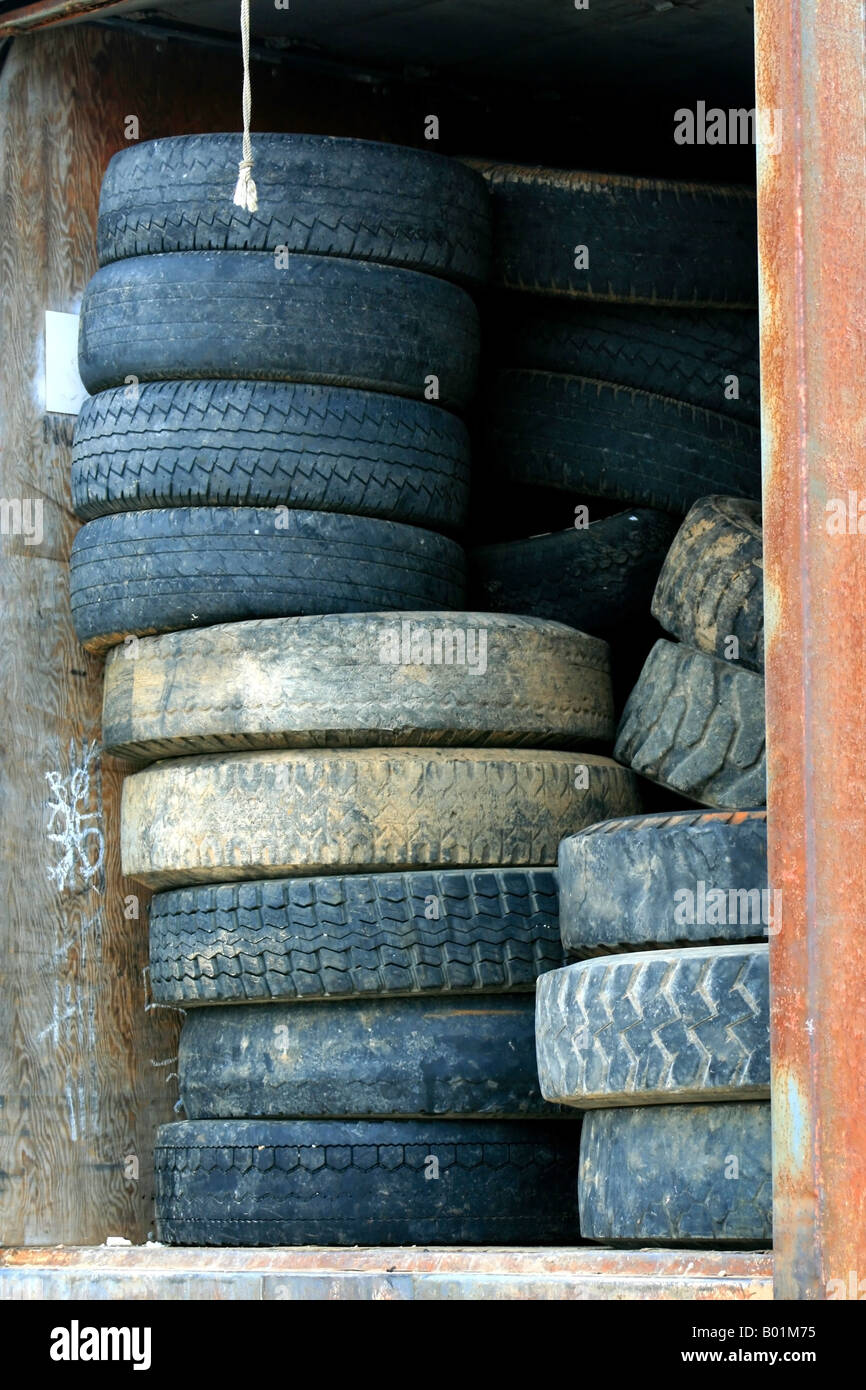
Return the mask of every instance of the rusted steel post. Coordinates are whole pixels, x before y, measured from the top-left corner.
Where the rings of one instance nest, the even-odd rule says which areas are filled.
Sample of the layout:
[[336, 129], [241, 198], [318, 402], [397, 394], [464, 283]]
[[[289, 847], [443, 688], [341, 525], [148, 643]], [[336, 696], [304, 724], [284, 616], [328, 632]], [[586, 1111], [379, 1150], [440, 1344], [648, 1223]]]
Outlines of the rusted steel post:
[[765, 561], [771, 882], [782, 891], [782, 931], [771, 941], [774, 1159], [775, 1292], [776, 1298], [866, 1297], [866, 608], [866, 71], [864, 67], [864, 7], [860, 0], [756, 0], [757, 102], [777, 136], [759, 152]]

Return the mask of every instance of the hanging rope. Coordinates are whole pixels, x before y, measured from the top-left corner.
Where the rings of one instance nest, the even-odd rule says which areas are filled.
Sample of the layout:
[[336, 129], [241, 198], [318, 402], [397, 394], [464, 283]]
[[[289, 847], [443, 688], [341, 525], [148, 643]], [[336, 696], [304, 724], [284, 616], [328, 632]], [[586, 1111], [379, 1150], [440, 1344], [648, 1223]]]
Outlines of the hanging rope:
[[243, 74], [243, 133], [242, 158], [239, 164], [239, 173], [233, 200], [234, 204], [250, 212], [256, 212], [258, 208], [257, 191], [252, 176], [253, 159], [250, 132], [252, 102], [251, 97], [250, 58], [250, 7], [249, 0], [241, 0], [241, 27]]

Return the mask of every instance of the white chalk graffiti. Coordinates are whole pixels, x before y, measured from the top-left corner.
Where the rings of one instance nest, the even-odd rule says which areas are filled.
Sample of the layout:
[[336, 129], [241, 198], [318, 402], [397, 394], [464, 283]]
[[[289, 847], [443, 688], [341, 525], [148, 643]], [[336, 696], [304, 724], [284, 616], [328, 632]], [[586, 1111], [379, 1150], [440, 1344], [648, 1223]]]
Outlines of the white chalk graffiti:
[[91, 802], [91, 770], [98, 751], [98, 743], [82, 744], [82, 757], [77, 766], [74, 743], [70, 743], [69, 760], [71, 771], [65, 776], [55, 769], [45, 774], [52, 794], [47, 806], [48, 813], [47, 832], [48, 839], [62, 847], [62, 855], [56, 864], [48, 866], [48, 875], [59, 891], [76, 889], [80, 884], [83, 889], [93, 888], [99, 893], [102, 883], [105, 849], [99, 805], [96, 809], [87, 809]]

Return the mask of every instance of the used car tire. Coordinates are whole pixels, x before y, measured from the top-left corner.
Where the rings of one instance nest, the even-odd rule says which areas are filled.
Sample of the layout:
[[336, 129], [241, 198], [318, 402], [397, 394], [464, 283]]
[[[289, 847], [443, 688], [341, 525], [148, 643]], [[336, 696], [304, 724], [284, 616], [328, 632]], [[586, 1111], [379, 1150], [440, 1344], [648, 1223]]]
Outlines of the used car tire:
[[583, 1109], [696, 1101], [764, 1099], [769, 1097], [769, 978], [767, 945], [737, 945], [655, 950], [581, 961], [539, 977], [536, 995], [536, 1035], [541, 1092], [547, 1100]]
[[559, 1109], [544, 1102], [539, 1091], [534, 1042], [534, 996], [532, 992], [512, 995], [361, 999], [320, 1002], [261, 1003], [199, 1008], [188, 1012], [181, 1034], [178, 1061], [180, 1096], [188, 1119], [461, 1117], [468, 1118], [556, 1118]]
[[470, 457], [468, 429], [456, 415], [430, 404], [383, 393], [293, 382], [199, 380], [146, 383], [102, 392], [84, 401], [75, 426], [71, 476], [73, 507], [84, 521], [114, 512], [176, 506], [213, 505], [277, 506], [374, 516], [450, 532], [461, 528], [468, 508]]
[[162, 1243], [218, 1246], [519, 1244], [573, 1243], [578, 1229], [576, 1189], [579, 1157], [574, 1126], [560, 1121], [231, 1121], [176, 1122], [158, 1129], [155, 1153], [157, 1236]]
[[254, 134], [254, 173], [259, 205], [255, 214], [239, 208], [231, 202], [242, 148], [239, 134], [184, 135], [133, 144], [112, 157], [102, 182], [97, 238], [100, 266], [125, 257], [195, 250], [272, 250], [284, 245], [289, 251], [376, 261], [470, 282], [485, 281], [490, 267], [490, 198], [482, 177], [458, 161], [432, 152], [376, 142], [308, 134]]
[[288, 255], [278, 264], [273, 254], [248, 251], [192, 251], [119, 260], [100, 269], [85, 289], [80, 317], [79, 368], [82, 382], [90, 393], [141, 381], [213, 378], [289, 380], [388, 392], [419, 398], [435, 389], [442, 406], [466, 407], [475, 390], [479, 341], [478, 313], [469, 294], [453, 284], [418, 272], [335, 257]]
[[766, 805], [765, 706], [763, 676], [709, 655], [662, 639], [655, 643], [623, 710], [614, 750], [616, 759], [654, 782], [702, 804], [721, 809], [755, 809]]
[[560, 842], [558, 861], [560, 924], [564, 950], [577, 957], [703, 942], [717, 944], [762, 940], [777, 926], [774, 897], [768, 896], [766, 810], [722, 812], [685, 812], [632, 817], [600, 823]]
[[[757, 303], [757, 240], [755, 192], [746, 188], [693, 184], [598, 173], [513, 165], [471, 158], [467, 163], [485, 176], [493, 199], [493, 283], [505, 288], [599, 300], [637, 303], [751, 307]], [[586, 246], [589, 264], [577, 269], [578, 249]]]
[[581, 1137], [579, 1199], [581, 1236], [610, 1245], [708, 1246], [714, 1248], [770, 1247], [772, 1240], [772, 1183], [770, 1105], [764, 1101], [721, 1104], [641, 1107], [592, 1111], [584, 1117]]
[[611, 760], [585, 753], [535, 750], [420, 749], [416, 748], [237, 753], [164, 760], [126, 778], [123, 786], [121, 848], [124, 874], [157, 888], [242, 879], [413, 868], [553, 865], [560, 838], [598, 820], [640, 809], [632, 774]]
[[599, 496], [682, 515], [702, 496], [723, 491], [733, 495], [757, 498], [760, 492], [760, 436], [754, 426], [663, 396], [588, 378], [536, 371], [510, 370], [496, 374], [486, 405], [492, 470], [501, 471], [511, 481], [563, 489], [584, 496]]
[[763, 546], [760, 503], [738, 498], [711, 496], [702, 499], [691, 508], [671, 547], [660, 574], [652, 602], [652, 612], [663, 628], [691, 646], [718, 657], [725, 657], [755, 671], [764, 670]]
[[560, 624], [530, 618], [452, 611], [331, 615], [228, 624], [141, 640], [131, 661], [126, 646], [109, 655], [104, 682], [103, 747], [116, 755], [138, 760], [184, 754], [260, 748], [389, 745], [486, 745], [567, 746], [612, 742], [615, 723], [607, 644]]
[[667, 514], [646, 509], [634, 509], [592, 522], [586, 527], [478, 547], [467, 552], [469, 601], [481, 608], [557, 620], [589, 633], [605, 637], [634, 614], [646, 611], [647, 595], [654, 585], [676, 529], [676, 521]]
[[556, 879], [551, 868], [426, 871], [268, 880], [188, 888], [155, 894], [149, 906], [150, 984], [154, 1002], [188, 1008], [201, 1004], [407, 995], [496, 993], [532, 989], [539, 974], [564, 964], [559, 932]]
[[73, 622], [80, 641], [95, 653], [133, 636], [255, 618], [397, 609], [459, 609], [463, 602], [464, 551], [453, 541], [433, 532], [372, 518], [284, 509], [200, 507], [161, 509], [114, 514], [86, 523], [74, 538], [70, 560], [70, 587]]

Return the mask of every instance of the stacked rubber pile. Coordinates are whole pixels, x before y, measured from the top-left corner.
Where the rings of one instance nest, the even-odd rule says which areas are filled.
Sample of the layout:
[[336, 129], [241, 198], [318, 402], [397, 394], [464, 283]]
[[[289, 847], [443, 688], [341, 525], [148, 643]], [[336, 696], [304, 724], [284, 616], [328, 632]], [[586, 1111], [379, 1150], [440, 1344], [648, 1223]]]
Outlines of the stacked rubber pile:
[[680, 520], [696, 500], [711, 492], [753, 499], [759, 497], [758, 373], [754, 196], [745, 190], [473, 162], [488, 180], [494, 207], [493, 287], [483, 316], [486, 361], [500, 364], [488, 382], [484, 407], [485, 441], [477, 464], [489, 483], [477, 489], [476, 531], [490, 541], [470, 551], [470, 596], [476, 606], [553, 618], [608, 639], [630, 686], [652, 641], [647, 601]]
[[[575, 1238], [576, 1127], [539, 1094], [533, 1042], [535, 978], [561, 961], [552, 870], [560, 838], [604, 817], [638, 810], [634, 775], [600, 753], [615, 732], [607, 646], [552, 621], [461, 612], [461, 550], [452, 540], [417, 523], [457, 529], [466, 500], [466, 431], [449, 409], [469, 400], [476, 351], [473, 301], [445, 277], [481, 277], [485, 189], [475, 173], [424, 154], [304, 137], [257, 137], [258, 216], [225, 206], [234, 139], [201, 136], [140, 147], [112, 163], [102, 199], [102, 267], [87, 292], [82, 317], [82, 376], [102, 394], [86, 405], [76, 443], [76, 493], [81, 509], [105, 512], [81, 529], [73, 558], [73, 600], [80, 636], [93, 650], [108, 646], [102, 735], [106, 750], [146, 765], [124, 781], [121, 848], [123, 873], [157, 890], [150, 911], [153, 1000], [186, 1010], [178, 1063], [186, 1121], [162, 1128], [156, 1150], [158, 1231], [165, 1242], [206, 1244], [540, 1242]], [[438, 386], [440, 405], [416, 399]]]
[[607, 821], [563, 841], [559, 854], [560, 920], [564, 949], [576, 962], [541, 979], [537, 999], [537, 1051], [542, 1092], [547, 1099], [584, 1109], [579, 1196], [582, 1235], [609, 1243], [736, 1246], [771, 1243], [768, 937], [781, 929], [781, 899], [767, 884], [766, 815], [764, 801], [761, 557], [760, 517], [755, 503], [710, 496], [692, 507], [666, 560], [653, 599], [654, 616], [683, 642], [658, 642], [625, 709], [616, 744], [616, 756], [668, 787], [727, 810], [638, 817]]

